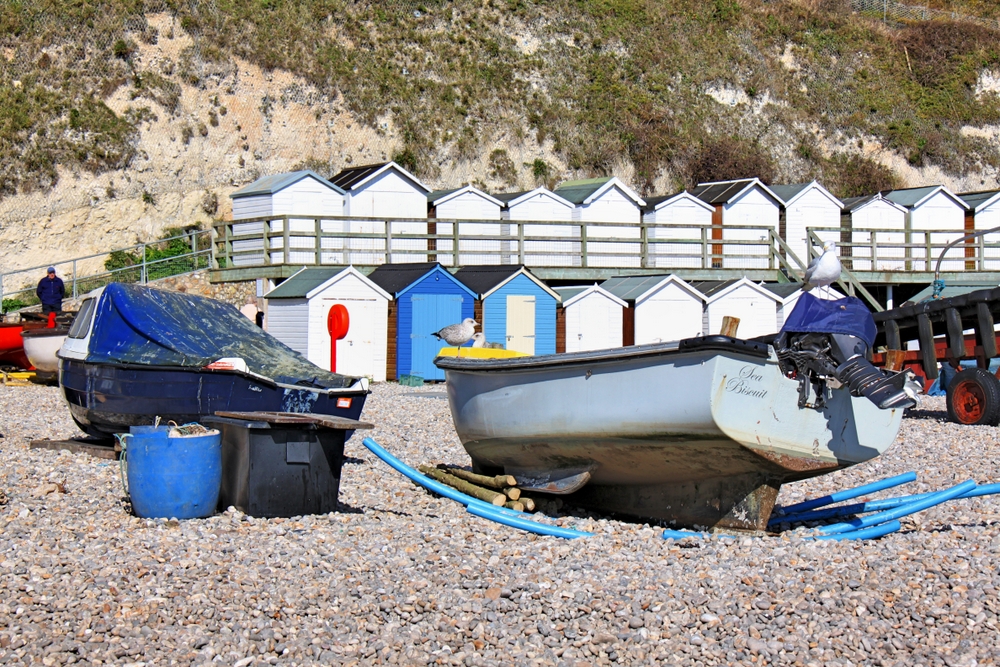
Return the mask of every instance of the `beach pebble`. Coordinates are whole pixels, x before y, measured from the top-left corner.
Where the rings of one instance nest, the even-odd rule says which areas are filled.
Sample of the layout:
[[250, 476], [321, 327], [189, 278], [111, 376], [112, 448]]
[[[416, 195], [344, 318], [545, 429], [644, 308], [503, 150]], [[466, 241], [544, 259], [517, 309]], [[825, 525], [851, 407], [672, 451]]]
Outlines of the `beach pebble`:
[[[0, 664], [41, 664], [346, 665], [397, 664], [483, 665], [812, 664], [976, 665], [1000, 662], [997, 552], [1000, 548], [1000, 499], [993, 497], [954, 501], [902, 520], [903, 530], [876, 541], [816, 542], [799, 534], [663, 541], [659, 525], [623, 521], [564, 505], [557, 523], [594, 533], [593, 537], [571, 541], [533, 535], [471, 516], [459, 505], [419, 488], [377, 460], [355, 436], [346, 446], [338, 513], [267, 520], [232, 509], [201, 520], [139, 519], [128, 514], [118, 463], [80, 454], [29, 448], [32, 439], [66, 439], [78, 433], [56, 387], [0, 387], [0, 495], [8, 500], [0, 506]], [[871, 498], [939, 490], [970, 478], [982, 483], [997, 481], [998, 428], [948, 424], [943, 399], [929, 398], [905, 419], [894, 447], [869, 463], [782, 487], [777, 503], [786, 505], [912, 470], [919, 480]], [[363, 418], [377, 427], [368, 434], [409, 465], [469, 462], [453, 428], [443, 384], [410, 388], [379, 383], [365, 406]]]

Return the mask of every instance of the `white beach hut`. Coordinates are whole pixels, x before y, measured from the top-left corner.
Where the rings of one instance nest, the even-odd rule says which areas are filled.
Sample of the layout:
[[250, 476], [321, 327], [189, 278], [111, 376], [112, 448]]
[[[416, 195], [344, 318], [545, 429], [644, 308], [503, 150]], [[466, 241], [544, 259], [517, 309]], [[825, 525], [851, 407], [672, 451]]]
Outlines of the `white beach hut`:
[[[649, 264], [650, 268], [702, 268], [702, 247], [700, 243], [702, 230], [712, 225], [713, 207], [685, 190], [676, 194], [646, 198], [642, 220], [647, 230]], [[676, 240], [690, 243], [668, 243]]]
[[[853, 247], [849, 252], [843, 247], [840, 252], [842, 262], [849, 270], [874, 271], [902, 270], [904, 266], [907, 211], [906, 207], [886, 199], [879, 193], [874, 195], [844, 199], [841, 222], [842, 228], [850, 231]], [[840, 242], [840, 238], [832, 238], [826, 239]], [[876, 260], [871, 256], [873, 247]]]
[[770, 186], [770, 190], [781, 199], [782, 203], [779, 219], [779, 234], [802, 264], [803, 270], [810, 262], [808, 228], [833, 228], [838, 231], [833, 232], [827, 231], [826, 234], [839, 234], [843, 203], [815, 180], [808, 183]]
[[637, 345], [678, 340], [701, 335], [704, 331], [704, 297], [698, 290], [675, 275], [661, 276], [637, 276], [613, 277], [600, 284], [602, 288], [626, 302], [630, 307], [624, 311], [623, 330], [623, 345]]
[[[247, 234], [262, 235], [264, 228], [264, 221], [239, 223], [238, 220], [276, 216], [303, 216], [289, 219], [289, 232], [316, 232], [316, 218], [320, 218], [323, 231], [340, 231], [340, 221], [322, 219], [344, 216], [344, 191], [310, 169], [262, 177], [231, 194], [233, 213], [232, 233], [236, 236]], [[270, 238], [269, 246], [270, 264], [314, 264], [316, 260], [314, 240], [310, 237], [290, 237], [287, 258], [284, 249], [284, 237]], [[260, 237], [248, 239], [233, 239], [233, 250], [237, 252], [259, 250], [259, 254], [237, 255], [234, 259], [234, 266], [258, 264], [264, 259], [264, 239]], [[267, 223], [271, 233], [281, 233], [284, 229], [284, 220], [272, 220]], [[339, 254], [324, 251], [322, 259], [323, 263], [341, 261]]]
[[[940, 247], [949, 242], [962, 237], [965, 233], [965, 215], [967, 207], [964, 201], [943, 185], [895, 190], [883, 193], [884, 198], [899, 204], [907, 209], [908, 225], [912, 243], [924, 244], [929, 235], [931, 243]], [[927, 265], [926, 254], [919, 251], [913, 251], [909, 254], [913, 257], [912, 270], [935, 271], [934, 261]], [[947, 271], [959, 271], [964, 269], [964, 259], [961, 253], [954, 253], [942, 262], [941, 269]], [[932, 259], [936, 261], [938, 252], [934, 252]]]
[[557, 352], [576, 352], [621, 347], [623, 343], [623, 313], [628, 307], [627, 303], [595, 284], [591, 286], [557, 287], [552, 289], [561, 296], [561, 304], [557, 310]]
[[[467, 264], [494, 264], [500, 262], [502, 242], [498, 240], [477, 240], [463, 237], [490, 235], [496, 237], [501, 234], [501, 213], [504, 203], [491, 195], [470, 185], [455, 189], [434, 191], [427, 195], [428, 219], [428, 232], [451, 237], [436, 240], [435, 248], [437, 252], [436, 261], [449, 266], [461, 266]], [[454, 255], [454, 224], [458, 225], [459, 248], [458, 257]], [[469, 222], [482, 220], [494, 222]]]
[[692, 287], [703, 294], [706, 302], [705, 309], [704, 329], [707, 334], [717, 334], [721, 331], [723, 317], [728, 316], [738, 317], [740, 321], [737, 336], [745, 339], [777, 332], [777, 310], [782, 298], [760, 285], [744, 277], [736, 280], [718, 282], [711, 281], [692, 283]]
[[[573, 203], [572, 219], [586, 224], [588, 266], [639, 266], [641, 254], [639, 225], [642, 217], [642, 209], [646, 203], [639, 195], [616, 177], [605, 177], [564, 182], [555, 190], [555, 194]], [[602, 238], [619, 239], [635, 239], [635, 242], [603, 242], [594, 240]], [[603, 225], [599, 223], [626, 223], [622, 226]]]
[[[536, 224], [524, 224], [524, 264], [531, 266], [580, 266], [580, 246], [577, 226], [568, 224], [562, 225], [543, 224], [547, 221], [570, 223], [573, 218], [573, 204], [544, 187], [540, 187], [530, 191], [494, 194], [495, 198], [505, 203], [500, 216], [504, 221], [529, 221]], [[500, 263], [514, 263], [518, 262], [516, 240], [505, 244]], [[517, 225], [505, 225], [502, 230], [503, 235], [517, 238]]]
[[[778, 233], [781, 201], [763, 182], [756, 178], [748, 179], [702, 183], [692, 190], [692, 194], [714, 207], [712, 238], [720, 242], [712, 244], [713, 254], [725, 256], [712, 261], [715, 268], [768, 268], [770, 253], [770, 231]], [[750, 244], [722, 244], [723, 239], [754, 242]]]
[[[993, 228], [1000, 227], [1000, 189], [960, 194], [958, 195], [968, 207], [965, 229], [971, 231], [980, 231]], [[982, 255], [986, 260], [980, 270], [1000, 270], [1000, 234], [992, 233], [982, 236]], [[972, 243], [980, 244], [978, 239]], [[970, 223], [969, 217], [973, 218]]]
[[[347, 262], [358, 264], [381, 264], [386, 261], [397, 262], [426, 262], [427, 240], [421, 239], [393, 238], [391, 256], [386, 259], [386, 224], [390, 225], [391, 236], [399, 237], [408, 234], [427, 234], [427, 196], [431, 190], [412, 174], [393, 161], [344, 169], [331, 179], [332, 183], [345, 192], [344, 215], [362, 220], [346, 222], [344, 231], [380, 234], [381, 238], [353, 239], [349, 242]], [[400, 223], [393, 219], [404, 219]]]
[[[268, 332], [293, 349], [305, 355], [311, 362], [325, 369], [348, 375], [369, 377], [375, 381], [386, 381], [386, 367], [388, 320], [388, 304], [392, 297], [353, 267], [303, 268], [265, 295], [268, 307]], [[338, 304], [347, 308], [349, 324], [346, 336], [336, 342], [336, 369], [331, 369], [331, 338], [327, 323], [331, 308]]]

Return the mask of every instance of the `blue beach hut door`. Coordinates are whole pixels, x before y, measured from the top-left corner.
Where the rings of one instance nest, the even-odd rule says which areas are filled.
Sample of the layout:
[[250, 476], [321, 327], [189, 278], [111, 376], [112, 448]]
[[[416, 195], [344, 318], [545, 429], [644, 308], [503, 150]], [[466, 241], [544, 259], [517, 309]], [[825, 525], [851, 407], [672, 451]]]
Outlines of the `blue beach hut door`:
[[457, 295], [413, 294], [411, 298], [413, 313], [412, 331], [411, 335], [412, 347], [411, 373], [422, 376], [425, 380], [444, 380], [444, 371], [433, 364], [433, 360], [438, 354], [439, 349], [448, 345], [444, 341], [440, 341], [431, 335], [446, 326], [462, 322], [462, 305], [465, 297]]

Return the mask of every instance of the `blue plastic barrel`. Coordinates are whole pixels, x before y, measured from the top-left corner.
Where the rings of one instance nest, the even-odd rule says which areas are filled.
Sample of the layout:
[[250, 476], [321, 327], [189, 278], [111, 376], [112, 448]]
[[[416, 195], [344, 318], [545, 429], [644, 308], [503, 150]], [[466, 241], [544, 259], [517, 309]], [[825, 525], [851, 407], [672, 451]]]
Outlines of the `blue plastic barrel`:
[[135, 515], [146, 518], [175, 518], [180, 519], [206, 517], [215, 513], [221, 486], [222, 470], [220, 433], [198, 436], [168, 437], [170, 426], [133, 426], [123, 438], [126, 442], [125, 453], [129, 495]]

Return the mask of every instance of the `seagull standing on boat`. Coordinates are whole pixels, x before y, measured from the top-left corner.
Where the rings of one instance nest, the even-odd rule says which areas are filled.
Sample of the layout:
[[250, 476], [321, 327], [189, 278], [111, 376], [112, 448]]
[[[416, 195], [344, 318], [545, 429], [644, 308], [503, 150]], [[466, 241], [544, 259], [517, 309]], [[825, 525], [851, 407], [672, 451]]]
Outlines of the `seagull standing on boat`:
[[842, 267], [836, 252], [835, 242], [829, 241], [823, 245], [824, 253], [813, 259], [806, 270], [804, 276], [803, 291], [809, 291], [816, 287], [825, 287], [829, 293], [829, 286], [840, 279]]
[[444, 340], [448, 344], [459, 348], [473, 338], [475, 334], [475, 327], [478, 323], [472, 318], [465, 318], [461, 323], [450, 325], [443, 328], [437, 332], [430, 334], [440, 340]]

